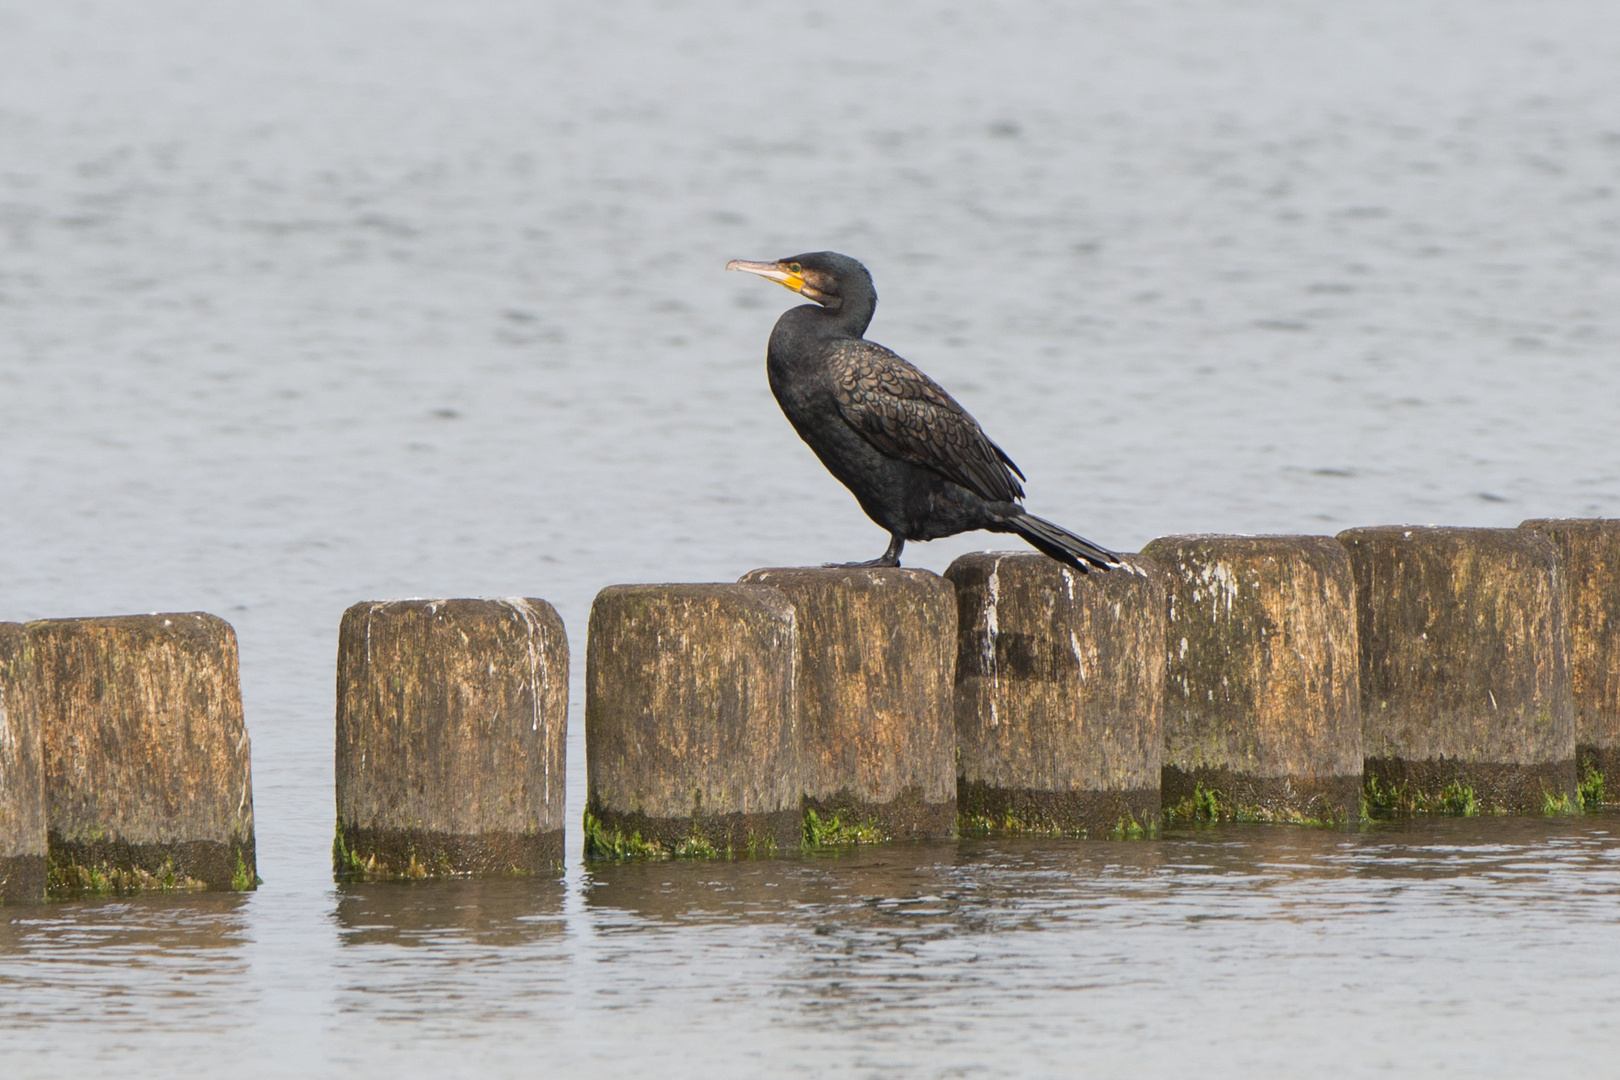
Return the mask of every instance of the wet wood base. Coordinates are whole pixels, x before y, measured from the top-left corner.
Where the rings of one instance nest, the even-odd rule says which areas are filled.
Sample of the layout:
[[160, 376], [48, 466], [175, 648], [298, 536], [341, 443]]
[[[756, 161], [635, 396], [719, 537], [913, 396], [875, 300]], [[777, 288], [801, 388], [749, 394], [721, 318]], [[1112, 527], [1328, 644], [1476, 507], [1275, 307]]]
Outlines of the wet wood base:
[[88, 892], [126, 894], [143, 891], [244, 890], [256, 887], [254, 842], [250, 839], [244, 842], [191, 841], [171, 843], [135, 843], [120, 839], [94, 840], [68, 840], [53, 830], [49, 836], [48, 887], [51, 896], [70, 896]]
[[898, 797], [885, 803], [864, 802], [846, 788], [829, 798], [804, 800], [806, 843], [833, 844], [897, 840], [948, 839], [956, 836], [958, 800], [926, 801], [921, 786], [913, 786], [902, 790]]
[[1199, 768], [1187, 770], [1167, 765], [1161, 771], [1161, 800], [1167, 824], [1194, 821], [1240, 821], [1332, 825], [1359, 819], [1362, 775], [1314, 777], [1264, 777], [1225, 768]]
[[346, 827], [340, 824], [333, 846], [334, 875], [341, 880], [421, 880], [475, 875], [554, 876], [562, 871], [564, 861], [564, 830], [555, 830], [522, 834], [496, 831], [459, 835], [416, 829]]
[[1491, 763], [1446, 758], [1416, 761], [1385, 757], [1366, 759], [1366, 788], [1371, 809], [1398, 812], [1425, 812], [1465, 814], [1568, 812], [1576, 806], [1576, 760], [1536, 764]]
[[692, 817], [653, 817], [637, 812], [617, 812], [597, 806], [587, 810], [585, 822], [585, 854], [587, 858], [681, 857], [761, 857], [798, 849], [803, 841], [802, 815], [797, 809], [762, 813], [730, 813]]
[[1066, 836], [1093, 839], [1128, 838], [1155, 831], [1159, 825], [1161, 797], [1156, 787], [1122, 791], [1079, 791], [1057, 792], [1023, 788], [995, 788], [981, 781], [959, 781], [960, 828], [963, 834], [1030, 835]]
[[38, 902], [46, 899], [47, 865], [46, 857], [41, 855], [17, 855], [13, 856], [0, 856], [0, 905]]

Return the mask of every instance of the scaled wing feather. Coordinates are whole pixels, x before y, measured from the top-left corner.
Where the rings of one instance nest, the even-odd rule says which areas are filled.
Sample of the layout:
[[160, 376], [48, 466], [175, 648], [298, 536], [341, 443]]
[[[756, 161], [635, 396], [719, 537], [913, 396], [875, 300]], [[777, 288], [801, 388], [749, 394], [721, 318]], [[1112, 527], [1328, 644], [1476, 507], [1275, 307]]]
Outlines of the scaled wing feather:
[[1015, 476], [1023, 477], [1009, 458], [950, 395], [910, 363], [882, 346], [862, 340], [845, 343], [838, 356], [836, 397], [841, 416], [878, 450], [965, 487], [986, 500], [1007, 502], [1020, 500], [1025, 493]]

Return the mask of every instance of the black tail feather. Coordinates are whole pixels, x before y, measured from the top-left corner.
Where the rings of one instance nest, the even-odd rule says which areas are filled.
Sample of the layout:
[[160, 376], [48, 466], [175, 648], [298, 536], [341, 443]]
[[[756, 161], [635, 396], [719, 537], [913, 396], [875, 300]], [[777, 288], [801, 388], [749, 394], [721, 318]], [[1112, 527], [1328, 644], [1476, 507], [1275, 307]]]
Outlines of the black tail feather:
[[1117, 555], [1047, 520], [1023, 512], [1017, 516], [1005, 519], [1005, 530], [1018, 535], [1044, 554], [1083, 573], [1094, 567], [1105, 569], [1123, 566]]

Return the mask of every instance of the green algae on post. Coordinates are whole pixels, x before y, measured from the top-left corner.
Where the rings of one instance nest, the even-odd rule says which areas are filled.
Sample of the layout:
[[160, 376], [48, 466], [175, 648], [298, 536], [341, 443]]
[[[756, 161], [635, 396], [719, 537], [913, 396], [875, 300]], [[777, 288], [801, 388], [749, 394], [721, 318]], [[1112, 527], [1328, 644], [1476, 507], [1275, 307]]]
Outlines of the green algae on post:
[[[69, 897], [83, 894], [102, 895], [131, 895], [143, 892], [169, 893], [202, 891], [210, 887], [207, 883], [177, 871], [172, 858], [151, 869], [134, 859], [109, 859], [86, 864], [56, 859], [53, 855], [47, 863], [49, 893], [55, 897]], [[232, 887], [235, 891], [249, 891], [261, 883], [246, 876], [245, 861], [241, 864], [243, 872], [233, 876]]]
[[824, 847], [879, 843], [895, 839], [872, 819], [857, 819], [841, 808], [824, 817], [812, 807], [806, 807], [804, 819], [804, 842], [807, 847]]
[[1589, 762], [1584, 767], [1578, 787], [1578, 795], [1582, 807], [1589, 810], [1597, 810], [1605, 804], [1607, 797], [1604, 773]]
[[[1349, 823], [1351, 816], [1338, 801], [1327, 799], [1307, 800], [1303, 804], [1292, 798], [1262, 802], [1244, 802], [1217, 788], [1207, 787], [1201, 782], [1195, 782], [1192, 792], [1164, 808], [1165, 824], [1217, 824], [1221, 823], [1284, 824], [1326, 828], [1338, 827]], [[1365, 817], [1364, 803], [1358, 801], [1356, 818]]]
[[1368, 774], [1364, 784], [1364, 805], [1368, 816], [1389, 816], [1399, 814], [1433, 814], [1447, 816], [1470, 817], [1479, 816], [1481, 804], [1474, 787], [1455, 779], [1434, 787], [1426, 787], [1406, 779], [1393, 781], [1381, 780], [1378, 775]]
[[1561, 793], [1557, 795], [1550, 793], [1544, 793], [1542, 813], [1546, 816], [1572, 816], [1582, 812], [1582, 806], [1578, 798], [1572, 798], [1568, 795]]
[[749, 833], [739, 846], [718, 847], [706, 836], [695, 834], [677, 838], [669, 841], [643, 838], [640, 829], [626, 832], [605, 823], [588, 808], [583, 820], [585, 858], [618, 860], [687, 858], [702, 859], [744, 857], [751, 858], [774, 855], [778, 849], [773, 838]]
[[1057, 814], [1050, 813], [1043, 801], [1032, 796], [1017, 802], [978, 795], [967, 804], [974, 808], [959, 814], [959, 831], [962, 836], [988, 836], [994, 834], [1017, 837], [1042, 837], [1076, 839], [1134, 839], [1155, 837], [1159, 833], [1161, 816], [1156, 807], [1139, 818], [1134, 810], [1122, 800], [1099, 798], [1080, 811], [1069, 803]]

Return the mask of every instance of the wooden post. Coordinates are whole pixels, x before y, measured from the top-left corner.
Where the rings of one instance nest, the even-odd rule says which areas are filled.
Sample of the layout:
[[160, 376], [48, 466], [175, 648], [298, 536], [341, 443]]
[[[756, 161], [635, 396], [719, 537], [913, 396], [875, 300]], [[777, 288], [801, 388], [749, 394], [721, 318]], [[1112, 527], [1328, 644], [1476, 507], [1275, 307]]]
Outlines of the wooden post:
[[1358, 813], [1363, 758], [1358, 680], [1354, 590], [1349, 559], [1333, 538], [1309, 536], [1171, 536], [1152, 541], [1142, 552], [1164, 568], [1169, 577], [1166, 642], [1164, 808], [1175, 817], [1325, 823], [1354, 818]]
[[795, 606], [798, 647], [797, 700], [798, 755], [808, 842], [827, 844], [906, 838], [945, 838], [955, 835], [957, 811], [953, 706], [953, 671], [956, 652], [956, 599], [950, 582], [926, 571], [891, 568], [828, 568], [763, 568], [744, 576], [742, 583], [774, 586]]
[[569, 655], [563, 624], [550, 604], [536, 598], [391, 601], [355, 604], [344, 613], [339, 635], [336, 759], [337, 834], [332, 857], [337, 877], [413, 879], [473, 874], [553, 874], [562, 871]]
[[794, 607], [779, 590], [761, 585], [617, 585], [603, 590], [593, 604], [588, 637], [586, 724], [588, 787], [586, 846], [590, 856], [763, 854], [798, 847], [802, 840], [796, 714], [797, 639]]
[[229, 623], [203, 612], [39, 621], [28, 624], [43, 734], [51, 887], [54, 891], [132, 891], [142, 889], [253, 889], [256, 878], [249, 741], [242, 713], [236, 637]]
[[1087, 837], [1125, 837], [1153, 830], [1159, 822], [1165, 640], [1165, 600], [1161, 572], [1144, 558], [1122, 557], [1126, 568], [1080, 574], [1039, 553], [983, 553], [963, 555], [945, 573], [956, 586], [959, 606], [956, 675], [956, 730], [959, 749], [958, 794], [963, 831], [1056, 834]]
[[1556, 546], [1533, 530], [1387, 526], [1347, 530], [1338, 536], [1349, 552], [1355, 573], [1361, 659], [1362, 710], [1369, 800], [1381, 808], [1458, 812], [1531, 812], [1572, 807], [1576, 798], [1574, 705], [1567, 656], [1566, 589]]
[[43, 778], [43, 745], [30, 646], [24, 625], [0, 622], [0, 904], [43, 900], [46, 893], [47, 820]]
[[1620, 519], [1536, 519], [1520, 525], [1549, 538], [1559, 550], [1568, 597], [1569, 661], [1575, 720], [1575, 739], [1580, 788], [1587, 801], [1620, 801]]

